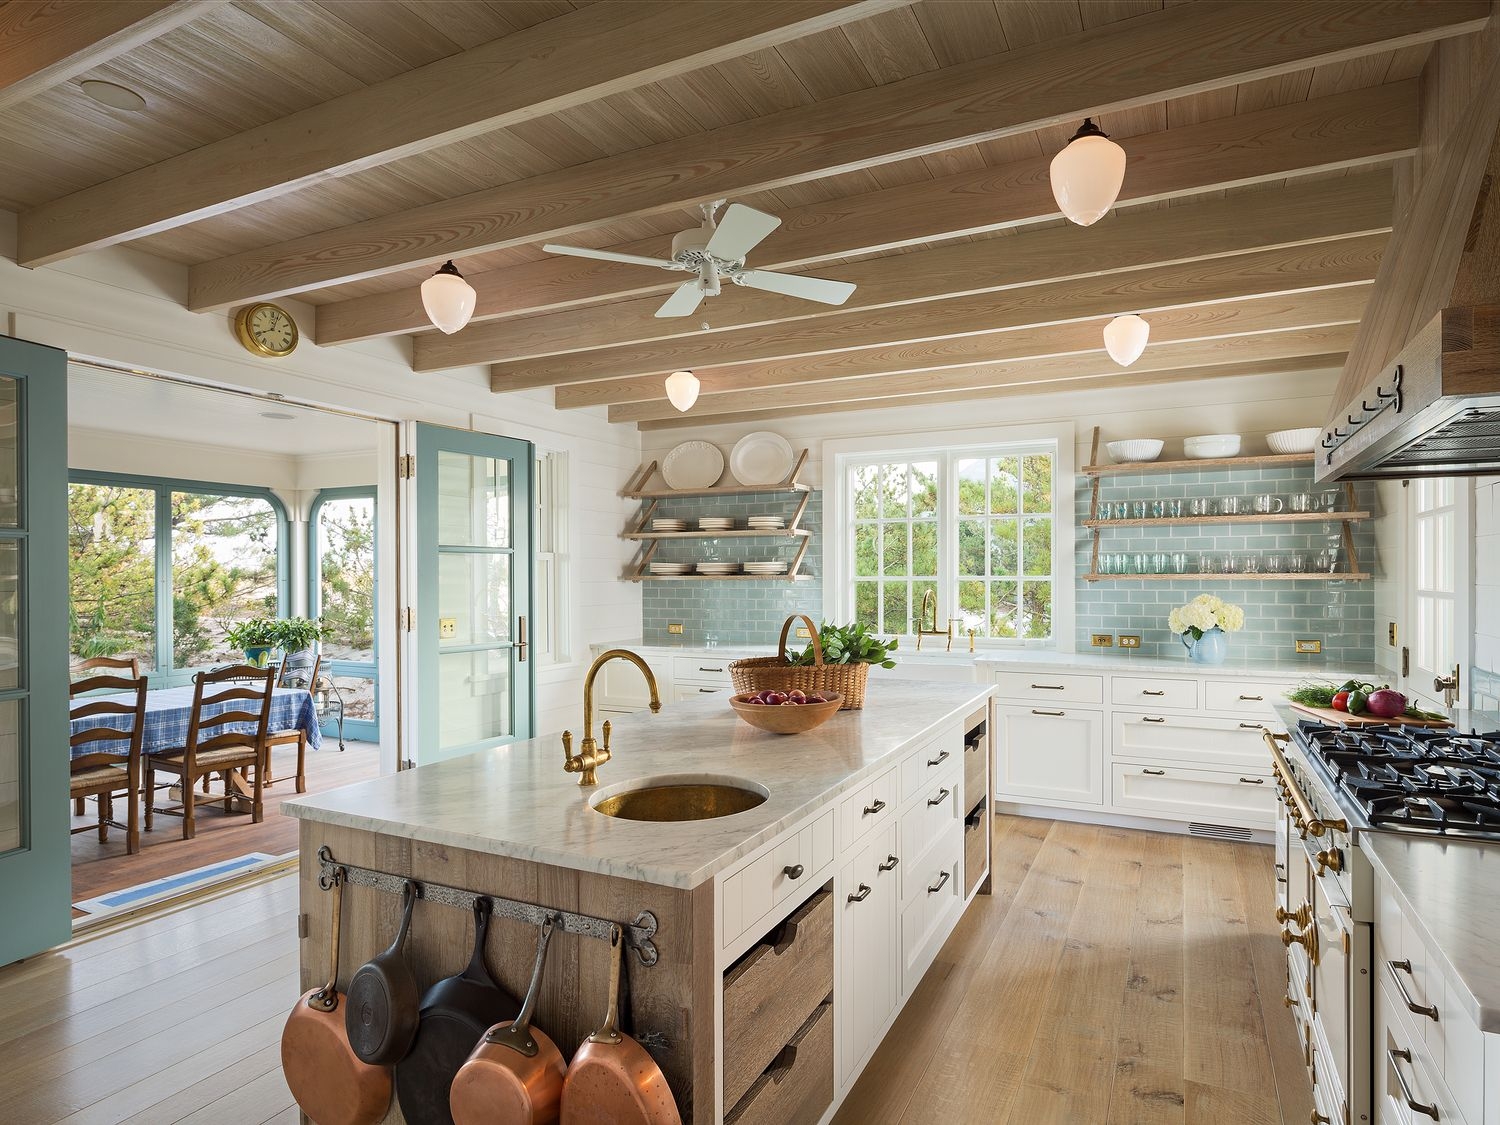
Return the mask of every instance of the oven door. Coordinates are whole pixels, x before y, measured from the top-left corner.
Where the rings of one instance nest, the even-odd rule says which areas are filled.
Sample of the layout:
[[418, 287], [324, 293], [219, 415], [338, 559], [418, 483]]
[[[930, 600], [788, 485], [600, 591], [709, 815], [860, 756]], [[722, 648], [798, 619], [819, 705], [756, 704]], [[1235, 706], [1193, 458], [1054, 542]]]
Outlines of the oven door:
[[1342, 1119], [1354, 1125], [1370, 1125], [1370, 1069], [1369, 1046], [1371, 994], [1371, 933], [1369, 924], [1355, 921], [1348, 902], [1332, 873], [1316, 877], [1313, 857], [1309, 854], [1307, 868], [1311, 885], [1312, 918], [1299, 945], [1312, 973], [1312, 1002], [1315, 1039], [1320, 1040], [1322, 1065], [1314, 1076], [1325, 1103], [1339, 1105]]

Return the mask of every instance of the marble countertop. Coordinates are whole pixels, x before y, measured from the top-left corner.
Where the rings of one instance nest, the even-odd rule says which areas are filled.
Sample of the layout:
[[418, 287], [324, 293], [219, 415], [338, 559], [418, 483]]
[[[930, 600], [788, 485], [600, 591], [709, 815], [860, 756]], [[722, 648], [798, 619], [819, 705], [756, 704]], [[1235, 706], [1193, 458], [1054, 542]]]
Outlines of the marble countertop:
[[[799, 736], [775, 736], [749, 727], [718, 696], [669, 705], [660, 715], [613, 716], [612, 760], [599, 768], [599, 785], [585, 790], [563, 768], [563, 754], [557, 734], [432, 764], [281, 804], [282, 813], [312, 821], [681, 888], [696, 887], [803, 818], [852, 789], [939, 726], [964, 718], [994, 692], [989, 685], [888, 680], [869, 692], [862, 710], [840, 712], [819, 728]], [[718, 819], [674, 824], [634, 822], [607, 817], [590, 807], [590, 800], [647, 780], [741, 779], [766, 788], [770, 797], [754, 809]]]

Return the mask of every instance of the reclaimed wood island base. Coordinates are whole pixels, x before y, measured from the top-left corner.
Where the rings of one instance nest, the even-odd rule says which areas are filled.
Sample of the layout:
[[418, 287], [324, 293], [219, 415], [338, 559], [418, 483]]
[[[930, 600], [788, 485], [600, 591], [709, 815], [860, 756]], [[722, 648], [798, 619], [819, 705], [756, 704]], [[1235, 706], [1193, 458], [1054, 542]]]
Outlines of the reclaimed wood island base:
[[[714, 699], [679, 705], [658, 716], [624, 717], [614, 729], [615, 756], [591, 789], [564, 773], [555, 737], [494, 749], [286, 804], [285, 812], [300, 817], [303, 989], [327, 979], [331, 898], [319, 885], [321, 848], [342, 865], [630, 925], [647, 912], [655, 918], [654, 965], [627, 951], [624, 1020], [665, 1071], [685, 1122], [810, 1125], [829, 1120], [972, 898], [988, 889], [989, 815], [988, 686], [887, 680], [860, 711], [842, 712], [816, 731], [786, 739], [749, 729]], [[602, 1019], [607, 1000], [609, 946], [584, 933], [558, 932], [551, 943], [535, 1021], [569, 1057]], [[757, 807], [717, 819], [660, 823], [615, 819], [592, 808], [602, 798], [651, 783], [728, 782], [767, 795]], [[420, 988], [462, 969], [473, 947], [473, 916], [433, 896], [417, 905], [406, 950]], [[401, 897], [354, 878], [344, 889], [339, 982], [390, 944], [400, 922]], [[488, 963], [496, 978], [519, 997], [531, 973], [537, 926], [496, 913], [487, 942]], [[386, 1122], [405, 1121], [394, 1099]]]

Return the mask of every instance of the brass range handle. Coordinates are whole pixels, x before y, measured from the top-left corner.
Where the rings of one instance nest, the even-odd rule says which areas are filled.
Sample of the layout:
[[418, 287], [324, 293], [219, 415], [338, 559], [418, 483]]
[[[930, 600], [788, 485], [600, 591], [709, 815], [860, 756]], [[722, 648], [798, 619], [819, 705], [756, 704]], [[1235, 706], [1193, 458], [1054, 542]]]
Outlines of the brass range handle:
[[856, 893], [852, 893], [847, 896], [847, 901], [850, 903], [861, 902], [868, 898], [872, 892], [872, 888], [868, 884], [860, 883]]
[[1275, 912], [1275, 921], [1284, 926], [1294, 921], [1299, 927], [1305, 928], [1310, 924], [1312, 916], [1312, 907], [1310, 903], [1304, 903], [1294, 911], [1289, 912], [1279, 906]]
[[1435, 1022], [1439, 1022], [1439, 1009], [1434, 1005], [1422, 1005], [1415, 1002], [1397, 972], [1404, 972], [1408, 975], [1413, 975], [1412, 966], [1409, 959], [1387, 961], [1387, 966], [1392, 972], [1392, 978], [1401, 999], [1410, 1012], [1428, 1017]]
[[932, 798], [928, 799], [927, 804], [930, 808], [942, 804], [951, 794], [951, 790], [945, 787], [941, 789], [937, 795]]
[[1264, 729], [1263, 737], [1272, 755], [1274, 771], [1296, 814], [1294, 818], [1305, 832], [1315, 837], [1320, 837], [1330, 829], [1348, 833], [1347, 821], [1340, 819], [1321, 820], [1316, 814], [1294, 778], [1290, 767], [1278, 744], [1289, 740], [1286, 736]]
[[944, 870], [941, 874], [936, 883], [927, 888], [927, 893], [932, 894], [939, 893], [948, 881], [951, 874], [949, 870]]
[[888, 855], [887, 860], [878, 865], [878, 871], [883, 872], [888, 872], [895, 869], [899, 864], [899, 858], [894, 855]]
[[879, 813], [887, 807], [885, 801], [881, 799], [876, 799], [872, 804], [864, 807], [862, 814], [867, 816]]
[[948, 759], [951, 755], [951, 750], [945, 748], [936, 759], [927, 759], [927, 767], [936, 767]]
[[1398, 1083], [1403, 1099], [1410, 1110], [1428, 1116], [1434, 1121], [1439, 1120], [1438, 1106], [1425, 1104], [1417, 1101], [1399, 1063], [1404, 1061], [1410, 1064], [1413, 1058], [1409, 1049], [1391, 1048], [1386, 1053]]
[[1314, 966], [1319, 965], [1318, 931], [1314, 928], [1306, 928], [1301, 934], [1294, 933], [1288, 928], [1284, 928], [1281, 933], [1281, 939], [1283, 946], [1289, 948], [1295, 944], [1301, 945], [1307, 953], [1310, 963]]
[[1317, 852], [1315, 858], [1317, 866], [1317, 875], [1321, 876], [1328, 870], [1338, 873], [1342, 871], [1344, 864], [1342, 851], [1334, 846]]

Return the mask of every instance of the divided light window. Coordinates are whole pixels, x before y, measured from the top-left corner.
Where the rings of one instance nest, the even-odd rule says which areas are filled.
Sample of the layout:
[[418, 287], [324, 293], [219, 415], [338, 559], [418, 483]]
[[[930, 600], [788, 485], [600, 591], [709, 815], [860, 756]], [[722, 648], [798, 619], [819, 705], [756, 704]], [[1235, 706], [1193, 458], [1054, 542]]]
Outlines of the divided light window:
[[1054, 453], [1033, 447], [1009, 447], [1000, 449], [947, 451], [896, 458], [867, 458], [845, 463], [845, 509], [850, 512], [851, 610], [855, 619], [885, 634], [909, 635], [915, 633], [923, 595], [932, 590], [941, 615], [955, 617], [955, 632], [973, 629], [979, 637], [1011, 639], [1051, 639], [1053, 630], [1056, 480]]

